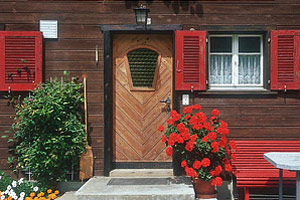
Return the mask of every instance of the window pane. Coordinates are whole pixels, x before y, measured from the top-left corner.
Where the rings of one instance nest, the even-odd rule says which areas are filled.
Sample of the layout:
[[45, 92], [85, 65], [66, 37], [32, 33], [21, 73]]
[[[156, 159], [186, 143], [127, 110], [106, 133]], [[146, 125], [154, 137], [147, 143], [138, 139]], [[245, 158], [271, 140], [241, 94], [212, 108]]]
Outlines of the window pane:
[[260, 37], [239, 37], [239, 52], [242, 53], [259, 53], [260, 51]]
[[232, 51], [232, 37], [211, 37], [210, 40], [210, 52], [215, 53], [231, 53]]
[[210, 76], [209, 78], [210, 84], [232, 84], [232, 56], [230, 55], [211, 55], [210, 58]]
[[239, 58], [239, 72], [238, 83], [241, 84], [261, 84], [261, 76], [260, 55], [240, 55]]

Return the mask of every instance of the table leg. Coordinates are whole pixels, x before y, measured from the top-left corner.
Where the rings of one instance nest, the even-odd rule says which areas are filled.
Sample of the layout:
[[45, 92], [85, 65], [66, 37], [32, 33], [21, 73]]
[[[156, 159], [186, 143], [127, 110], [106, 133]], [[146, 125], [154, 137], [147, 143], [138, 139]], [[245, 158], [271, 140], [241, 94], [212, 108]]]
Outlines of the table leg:
[[282, 180], [283, 174], [283, 170], [281, 169], [279, 169], [279, 200], [282, 200], [283, 198], [283, 178]]
[[296, 171], [296, 200], [300, 200], [300, 171]]

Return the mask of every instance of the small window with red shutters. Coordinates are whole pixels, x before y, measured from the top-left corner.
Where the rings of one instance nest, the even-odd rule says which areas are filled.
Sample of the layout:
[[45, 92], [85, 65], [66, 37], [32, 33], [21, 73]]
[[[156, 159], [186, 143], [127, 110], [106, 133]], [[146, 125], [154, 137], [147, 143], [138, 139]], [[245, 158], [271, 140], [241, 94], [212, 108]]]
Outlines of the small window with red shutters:
[[175, 90], [208, 90], [238, 90], [264, 90], [263, 69], [263, 35], [253, 34], [210, 34], [208, 37], [208, 45], [206, 41], [207, 33], [204, 31], [177, 31], [175, 35], [176, 42], [175, 45]]
[[[264, 57], [264, 38], [262, 34], [210, 34], [208, 37], [208, 46], [206, 49], [206, 37], [207, 33], [204, 31], [176, 31], [175, 38], [175, 90], [206, 90], [208, 85], [208, 90], [256, 90], [265, 91], [266, 80], [264, 80], [266, 70], [270, 73], [270, 80], [268, 76], [271, 90], [300, 90], [300, 30], [276, 30], [271, 32], [270, 57]], [[265, 59], [270, 60], [270, 67], [263, 64]], [[206, 64], [206, 56], [207, 54], [208, 64]]]
[[6, 91], [10, 90], [15, 91], [28, 91], [34, 89], [35, 86], [42, 81], [42, 33], [35, 31], [0, 31], [0, 91]]

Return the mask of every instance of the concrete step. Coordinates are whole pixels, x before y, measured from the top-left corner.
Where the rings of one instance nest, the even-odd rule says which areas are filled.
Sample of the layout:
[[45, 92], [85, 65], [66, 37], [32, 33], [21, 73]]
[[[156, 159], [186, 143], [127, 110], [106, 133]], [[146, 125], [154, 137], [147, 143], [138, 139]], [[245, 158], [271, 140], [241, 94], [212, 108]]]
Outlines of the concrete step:
[[[158, 185], [107, 185], [112, 179], [117, 179], [113, 177], [94, 177], [84, 184], [75, 194], [78, 200], [142, 200], [195, 200], [195, 197], [193, 187], [189, 178], [183, 177], [172, 177], [168, 178], [168, 184]], [[147, 177], [133, 177], [130, 179], [142, 179]], [[127, 177], [117, 177], [120, 178], [128, 179], [128, 175]], [[151, 178], [163, 178], [160, 176], [156, 177]]]
[[57, 200], [77, 200], [76, 196], [75, 195], [75, 191], [70, 191], [72, 192], [67, 192], [62, 195], [61, 197], [57, 198]]
[[111, 171], [109, 176], [112, 177], [172, 177], [173, 175], [173, 169], [115, 169]]

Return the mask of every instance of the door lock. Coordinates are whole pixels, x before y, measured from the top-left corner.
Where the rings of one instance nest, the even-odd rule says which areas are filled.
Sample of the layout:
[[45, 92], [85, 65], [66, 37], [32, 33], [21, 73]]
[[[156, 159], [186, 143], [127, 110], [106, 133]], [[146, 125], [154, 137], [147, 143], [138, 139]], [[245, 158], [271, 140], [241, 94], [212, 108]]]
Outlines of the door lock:
[[170, 108], [171, 104], [171, 100], [169, 96], [168, 96], [166, 100], [160, 100], [160, 103], [165, 103], [167, 106], [167, 111], [168, 115], [169, 115], [171, 111], [171, 106]]

